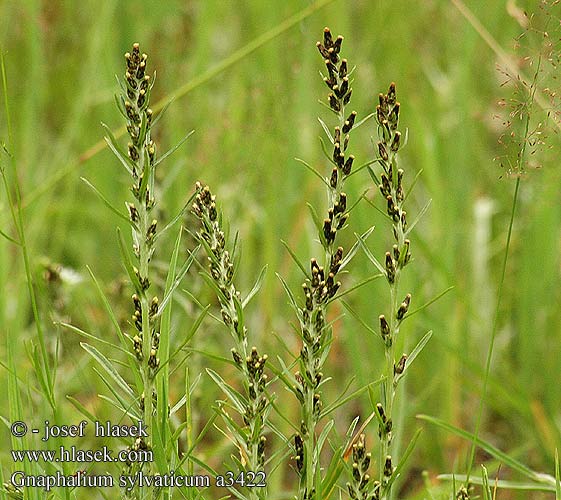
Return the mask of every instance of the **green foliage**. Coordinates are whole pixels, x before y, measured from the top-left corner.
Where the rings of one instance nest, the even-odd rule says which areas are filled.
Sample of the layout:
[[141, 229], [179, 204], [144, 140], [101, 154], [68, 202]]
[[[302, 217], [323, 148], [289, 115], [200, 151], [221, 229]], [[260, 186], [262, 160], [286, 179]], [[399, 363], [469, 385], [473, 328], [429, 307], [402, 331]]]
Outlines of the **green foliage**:
[[[377, 189], [383, 168], [372, 152], [374, 93], [395, 79], [402, 100], [400, 166], [407, 173], [404, 200], [411, 215], [405, 237], [412, 242], [413, 256], [400, 285], [414, 297], [401, 325], [402, 340], [395, 354], [409, 353], [396, 397], [396, 469], [390, 485], [396, 499], [452, 499], [469, 479], [462, 496], [538, 500], [561, 497], [557, 451], [561, 439], [558, 410], [561, 393], [561, 307], [559, 235], [561, 231], [557, 62], [559, 32], [555, 2], [469, 2], [396, 2], [286, 1], [272, 7], [266, 2], [170, 1], [162, 5], [142, 0], [136, 3], [4, 2], [0, 5], [3, 111], [0, 115], [0, 382], [8, 390], [0, 406], [2, 483], [18, 468], [29, 474], [120, 473], [122, 464], [14, 464], [10, 449], [56, 449], [59, 445], [120, 450], [135, 444], [120, 438], [101, 441], [90, 433], [77, 442], [59, 438], [44, 444], [34, 433], [20, 439], [10, 434], [9, 424], [19, 419], [38, 429], [48, 420], [60, 424], [137, 419], [148, 370], [143, 375], [135, 354], [132, 295], [141, 287], [131, 233], [140, 228], [121, 207], [135, 197], [129, 190], [134, 168], [126, 148], [123, 101], [114, 102], [115, 72], [122, 81], [122, 54], [138, 38], [159, 78], [151, 91], [153, 139], [159, 144], [154, 176], [143, 175], [138, 191], [154, 188], [155, 251], [150, 264], [150, 299], [158, 290], [160, 344], [153, 384], [158, 397], [152, 416], [157, 453], [152, 469], [215, 476], [246, 465], [228, 429], [246, 432], [231, 406], [248, 396], [229, 351], [233, 345], [222, 324], [216, 294], [197, 270], [207, 268], [194, 234], [198, 223], [190, 213], [194, 181], [202, 177], [214, 190], [236, 241], [235, 283], [242, 296], [235, 307], [243, 314], [252, 345], [267, 353], [267, 395], [272, 397], [266, 436], [267, 498], [292, 498], [299, 487], [293, 436], [301, 431], [295, 372], [299, 370], [301, 318], [293, 313], [304, 306], [300, 282], [313, 279], [308, 256], [322, 256], [329, 243], [324, 231], [334, 153], [332, 118], [317, 102], [323, 91], [318, 69], [328, 73], [313, 44], [325, 24], [345, 35], [344, 46], [357, 69], [349, 68], [357, 117], [352, 132], [353, 169], [345, 179], [349, 228], [337, 234], [337, 244], [346, 250], [339, 270], [340, 290], [325, 303], [327, 340], [322, 356], [321, 413], [314, 437], [319, 454], [310, 477], [321, 498], [346, 498], [353, 442], [362, 433], [374, 456], [370, 471], [384, 467], [377, 453], [379, 387], [389, 384], [377, 316], [388, 311], [385, 253], [389, 234], [386, 206]], [[213, 499], [246, 495], [248, 488], [185, 488], [163, 488], [161, 498]], [[120, 491], [55, 488], [49, 498], [115, 498]], [[424, 433], [418, 435], [415, 414], [427, 414]], [[23, 498], [14, 487], [0, 491], [0, 498]], [[28, 498], [46, 498], [39, 487], [26, 492]], [[148, 120], [140, 120], [140, 136], [147, 132]]]

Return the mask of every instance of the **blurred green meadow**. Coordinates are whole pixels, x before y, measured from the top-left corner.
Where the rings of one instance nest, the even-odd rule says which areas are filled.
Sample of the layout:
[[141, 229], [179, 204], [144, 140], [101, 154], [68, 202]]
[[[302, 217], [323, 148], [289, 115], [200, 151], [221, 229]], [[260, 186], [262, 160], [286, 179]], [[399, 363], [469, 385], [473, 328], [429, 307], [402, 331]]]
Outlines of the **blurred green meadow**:
[[[544, 32], [526, 28], [523, 11], [534, 15], [529, 28], [547, 23], [541, 2], [466, 0], [475, 18], [467, 19], [459, 1], [429, 0], [414, 2], [377, 0], [191, 1], [19, 2], [0, 2], [0, 44], [6, 71], [12, 135], [10, 139], [4, 105], [0, 114], [1, 164], [13, 197], [15, 193], [9, 155], [13, 155], [21, 196], [23, 222], [35, 294], [49, 354], [53, 360], [57, 414], [61, 423], [79, 422], [82, 417], [66, 396], [74, 398], [102, 420], [119, 418], [115, 409], [98, 394], [108, 394], [77, 334], [59, 325], [63, 320], [113, 343], [118, 339], [85, 266], [96, 276], [122, 324], [126, 326], [133, 308], [114, 228], [123, 224], [79, 178], [85, 177], [119, 208], [130, 195], [128, 175], [104, 144], [102, 122], [116, 132], [124, 123], [113, 101], [124, 66], [123, 54], [137, 41], [156, 75], [152, 103], [173, 101], [153, 131], [159, 153], [169, 149], [194, 129], [189, 141], [159, 166], [159, 220], [169, 221], [190, 198], [197, 180], [209, 184], [240, 247], [237, 284], [247, 294], [266, 265], [264, 284], [247, 311], [250, 340], [276, 364], [277, 355], [289, 363], [300, 350], [294, 315], [277, 274], [297, 290], [303, 277], [281, 240], [305, 262], [319, 249], [306, 202], [325, 210], [325, 186], [295, 158], [303, 159], [327, 176], [331, 169], [321, 152], [319, 115], [331, 126], [329, 112], [317, 102], [328, 94], [319, 74], [323, 65], [315, 45], [325, 26], [344, 36], [343, 53], [355, 69], [352, 106], [361, 118], [374, 111], [378, 94], [395, 81], [407, 143], [400, 155], [407, 187], [420, 174], [407, 209], [413, 220], [429, 200], [433, 201], [411, 237], [414, 261], [404, 274], [403, 290], [412, 290], [414, 309], [454, 287], [403, 325], [405, 353], [430, 329], [434, 336], [413, 365], [399, 395], [399, 443], [402, 451], [418, 427], [424, 430], [400, 480], [400, 498], [451, 498], [452, 485], [436, 477], [443, 473], [465, 474], [471, 443], [416, 416], [430, 415], [470, 432], [475, 430], [490, 340], [496, 334], [479, 437], [534, 470], [554, 475], [555, 450], [561, 448], [561, 177], [557, 109], [533, 103], [530, 129], [539, 131], [527, 148], [527, 166], [521, 175], [504, 283], [500, 286], [515, 183], [516, 137], [523, 126], [516, 107], [529, 99], [505, 74], [505, 54], [527, 83], [537, 74], [537, 93], [545, 104], [560, 85], [557, 75], [560, 6], [551, 1], [548, 35], [557, 50], [540, 58]], [[54, 414], [42, 395], [30, 360], [37, 338], [21, 248], [0, 237], [0, 386], [18, 377], [23, 420], [36, 427]], [[335, 304], [333, 341], [324, 391], [326, 401], [335, 401], [348, 383], [360, 388], [379, 378], [383, 356], [381, 342], [340, 305]], [[188, 344], [193, 350], [186, 361], [192, 378], [202, 374], [193, 397], [196, 426], [203, 427], [220, 392], [204, 370], [205, 366], [234, 376], [234, 371], [210, 355], [228, 357], [232, 343], [223, 326], [209, 315]], [[347, 182], [349, 200], [364, 199], [354, 208], [340, 244], [348, 249], [372, 225], [377, 226], [367, 243], [380, 260], [389, 244], [387, 220], [365, 200], [383, 208], [379, 192], [364, 169]], [[174, 308], [172, 345], [182, 344], [202, 306], [215, 300], [194, 266], [179, 287]], [[345, 296], [345, 300], [373, 329], [387, 304], [387, 289], [379, 279]], [[10, 397], [0, 401], [0, 461], [4, 482], [15, 467], [9, 452], [15, 440], [9, 433]], [[375, 123], [371, 119], [354, 133], [351, 145], [359, 165], [374, 158]], [[355, 417], [367, 418], [372, 406], [366, 393], [335, 412], [336, 429], [343, 435]], [[217, 468], [231, 451], [227, 439], [215, 430], [205, 437], [198, 453]], [[488, 453], [478, 448], [472, 475], [480, 477], [480, 463], [487, 466], [490, 479], [525, 479]], [[360, 250], [342, 280], [344, 289], [377, 272]], [[154, 257], [161, 288], [177, 231], [172, 230]], [[288, 466], [271, 477], [270, 492], [291, 492], [297, 474]], [[17, 240], [5, 189], [0, 196], [0, 231]], [[280, 385], [275, 391], [285, 414], [298, 420], [297, 399]], [[555, 492], [498, 490], [496, 499], [554, 498]], [[178, 401], [185, 391], [184, 364], [171, 374], [170, 401]], [[367, 442], [375, 448], [377, 428], [367, 427]], [[196, 244], [184, 234], [183, 258]], [[194, 230], [194, 219], [187, 214], [181, 223]]]

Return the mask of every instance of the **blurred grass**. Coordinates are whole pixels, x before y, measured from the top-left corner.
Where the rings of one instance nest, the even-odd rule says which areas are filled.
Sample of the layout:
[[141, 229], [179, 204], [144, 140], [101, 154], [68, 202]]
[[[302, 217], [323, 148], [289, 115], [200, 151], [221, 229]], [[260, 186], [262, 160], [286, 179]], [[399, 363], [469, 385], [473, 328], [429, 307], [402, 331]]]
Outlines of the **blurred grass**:
[[[325, 25], [345, 36], [345, 54], [357, 68], [353, 97], [354, 107], [362, 117], [373, 110], [377, 94], [395, 80], [402, 105], [402, 122], [409, 130], [409, 141], [402, 155], [408, 183], [419, 170], [423, 172], [408, 211], [415, 213], [431, 198], [431, 208], [414, 233], [414, 262], [404, 287], [411, 289], [417, 306], [451, 285], [455, 289], [405, 327], [409, 347], [429, 328], [435, 335], [408, 378], [404, 432], [410, 437], [417, 425], [413, 415], [425, 412], [472, 431], [490, 333], [489, 311], [493, 313], [513, 186], [493, 159], [501, 153], [497, 140], [502, 131], [495, 103], [509, 93], [495, 67], [498, 58], [451, 3], [434, 0], [407, 3], [359, 0], [350, 2], [334, 1], [174, 102], [156, 128], [159, 151], [167, 150], [191, 129], [197, 133], [161, 167], [162, 184], [173, 173], [162, 209], [168, 216], [180, 209], [199, 179], [213, 186], [243, 244], [238, 278], [242, 289], [249, 290], [263, 265], [269, 265], [264, 287], [251, 309], [254, 342], [264, 344], [271, 358], [279, 351], [275, 335], [279, 335], [295, 354], [299, 348], [290, 328], [291, 313], [275, 272], [296, 286], [302, 278], [279, 241], [284, 238], [305, 261], [315, 252], [309, 245], [312, 228], [304, 201], [323, 207], [323, 188], [293, 157], [300, 157], [325, 172], [318, 139], [322, 132], [316, 118], [325, 112], [316, 102], [327, 93], [318, 75], [321, 65], [314, 45]], [[81, 163], [80, 157], [102, 138], [101, 120], [116, 128], [120, 122], [112, 100], [116, 85], [113, 75], [122, 65], [122, 55], [135, 40], [147, 50], [157, 74], [154, 100], [164, 99], [311, 3], [300, 0], [287, 0], [272, 7], [265, 2], [171, 1], [161, 4], [150, 2], [45, 2], [29, 1], [0, 3], [1, 48], [6, 58], [15, 133], [15, 152], [24, 201], [69, 164], [76, 166], [29, 204], [25, 211], [29, 249], [39, 283], [43, 273], [41, 262], [57, 262], [85, 277], [83, 282], [58, 289], [62, 315], [100, 335], [113, 336], [87, 278], [86, 264], [112, 289], [124, 318], [128, 313], [127, 294], [119, 293], [117, 277], [122, 274], [114, 228], [118, 221], [79, 180], [85, 175], [112, 201], [126, 197], [126, 178], [106, 149]], [[561, 295], [559, 284], [561, 272], [561, 171], [552, 153], [523, 180], [503, 298], [483, 435], [537, 470], [553, 471], [554, 446], [560, 447]], [[14, 245], [0, 240], [0, 336], [0, 359], [5, 360], [7, 331], [16, 332], [21, 342], [14, 349], [23, 380], [33, 381], [23, 344], [34, 336], [22, 262]], [[331, 398], [352, 372], [362, 386], [378, 376], [382, 352], [378, 344], [348, 315], [337, 324], [332, 369]], [[49, 326], [49, 345], [62, 340], [58, 394], [63, 412], [74, 413], [63, 399], [67, 393], [98, 407], [95, 394], [102, 390], [71, 334]], [[468, 447], [453, 437], [427, 428], [410, 465], [412, 488], [421, 481], [416, 471], [427, 469], [432, 474], [462, 469]], [[503, 3], [472, 0], [469, 7], [507, 53], [513, 54], [513, 39], [522, 30]], [[344, 237], [345, 249], [353, 244], [352, 232], [378, 226], [369, 241], [379, 256], [386, 248], [384, 221], [370, 206], [361, 202]], [[385, 292], [376, 282], [347, 299], [374, 326]], [[371, 123], [353, 136], [353, 147], [359, 164], [373, 157]], [[229, 349], [225, 335], [210, 322], [200, 335], [213, 340], [212, 350], [224, 356]], [[344, 430], [356, 413], [368, 414], [367, 401], [360, 400], [338, 414], [338, 427]], [[358, 254], [346, 285], [373, 272], [366, 259]], [[370, 185], [366, 175], [356, 174], [349, 183], [353, 200]], [[46, 284], [40, 285], [42, 313], [48, 319], [54, 310]], [[0, 198], [1, 229], [12, 235], [5, 197]], [[217, 394], [207, 379], [200, 398], [209, 404]], [[474, 210], [487, 200], [493, 207], [487, 216]], [[42, 415], [41, 401], [29, 400], [35, 415]], [[556, 151], [560, 142], [555, 134], [547, 142]], [[0, 137], [6, 142], [5, 120], [1, 118]], [[0, 405], [0, 414], [8, 416], [7, 401]], [[8, 431], [1, 429], [2, 442], [8, 443]], [[8, 373], [2, 370], [0, 383], [4, 384]], [[177, 323], [177, 336], [186, 328]]]

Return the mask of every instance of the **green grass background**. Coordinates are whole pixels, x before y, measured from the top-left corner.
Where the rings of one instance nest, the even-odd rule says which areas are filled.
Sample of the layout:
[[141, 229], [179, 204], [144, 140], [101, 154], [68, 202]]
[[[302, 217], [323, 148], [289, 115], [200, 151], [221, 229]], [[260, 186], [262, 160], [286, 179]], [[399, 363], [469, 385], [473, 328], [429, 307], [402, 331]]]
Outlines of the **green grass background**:
[[[149, 55], [149, 69], [158, 72], [152, 100], [168, 99], [190, 81], [195, 84], [176, 98], [154, 131], [160, 153], [194, 129], [196, 134], [159, 168], [162, 191], [161, 220], [169, 219], [188, 200], [197, 179], [209, 184], [217, 194], [233, 232], [238, 231], [242, 248], [238, 273], [239, 288], [248, 291], [264, 265], [269, 266], [264, 285], [249, 311], [251, 340], [274, 358], [288, 355], [279, 345], [279, 337], [294, 354], [300, 347], [290, 324], [294, 319], [276, 272], [296, 289], [303, 278], [279, 240], [286, 240], [305, 262], [318, 251], [305, 202], [325, 210], [323, 185], [293, 158], [299, 157], [328, 174], [318, 138], [323, 133], [316, 117], [330, 118], [317, 102], [327, 94], [318, 72], [323, 66], [315, 45], [325, 25], [345, 36], [343, 53], [356, 68], [352, 106], [363, 117], [374, 110], [377, 95], [395, 80], [409, 142], [401, 155], [407, 185], [423, 170], [407, 209], [413, 219], [429, 198], [431, 206], [411, 238], [414, 263], [406, 269], [403, 293], [411, 290], [416, 307], [453, 285], [453, 290], [405, 325], [408, 349], [430, 328], [434, 337], [410, 371], [400, 397], [402, 438], [406, 441], [419, 425], [425, 428], [404, 478], [407, 494], [422, 497], [420, 471], [428, 470], [432, 482], [439, 472], [464, 472], [469, 444], [414, 418], [420, 413], [433, 415], [470, 431], [474, 429], [495, 310], [514, 185], [494, 159], [504, 153], [497, 140], [503, 132], [497, 102], [513, 95], [496, 66], [498, 56], [451, 2], [432, 0], [409, 2], [333, 0], [245, 56], [207, 78], [208, 71], [312, 3], [303, 0], [263, 1], [65, 2], [25, 1], [0, 3], [0, 42], [7, 70], [17, 176], [22, 191], [25, 230], [48, 347], [59, 351], [56, 393], [62, 421], [69, 423], [80, 417], [64, 397], [69, 394], [97, 413], [112, 419], [111, 408], [96, 396], [105, 390], [73, 333], [52, 325], [52, 319], [65, 319], [112, 342], [117, 340], [84, 267], [90, 266], [124, 320], [131, 311], [114, 229], [120, 222], [79, 179], [84, 175], [118, 206], [129, 196], [127, 175], [106, 148], [94, 153], [90, 149], [102, 139], [101, 120], [116, 130], [122, 122], [112, 99], [125, 64], [122, 55], [137, 40]], [[497, 327], [497, 334], [481, 436], [538, 471], [553, 473], [554, 449], [561, 446], [561, 204], [558, 138], [553, 132], [533, 157], [542, 166], [523, 177]], [[21, 255], [16, 245], [0, 238], [0, 359], [6, 362], [10, 345], [23, 386], [25, 419], [40, 422], [49, 413], [46, 404], [33, 388], [37, 386], [27, 354], [36, 336]], [[359, 387], [379, 377], [383, 352], [380, 343], [348, 314], [336, 323], [327, 398], [335, 399], [351, 375]], [[532, 69], [514, 49], [514, 38], [523, 30], [502, 1], [473, 0], [466, 3], [503, 49], [531, 75]], [[391, 240], [385, 220], [364, 201], [353, 212], [341, 243], [348, 249], [354, 242], [353, 233], [377, 225], [369, 244], [379, 258]], [[346, 298], [372, 327], [387, 307], [387, 287], [377, 281]], [[226, 357], [231, 342], [222, 326], [209, 319], [192, 342], [201, 349]], [[359, 164], [374, 157], [372, 121], [353, 133], [351, 147]], [[183, 293], [174, 327], [176, 344], [185, 335], [196, 312]], [[337, 427], [342, 433], [356, 415], [366, 416], [371, 411], [366, 397], [337, 412]], [[46, 264], [59, 264], [84, 279], [53, 286], [44, 281]], [[348, 190], [352, 200], [369, 188], [368, 197], [379, 204], [381, 200], [364, 170], [350, 179]], [[343, 286], [349, 286], [376, 271], [359, 251]], [[197, 390], [202, 419], [219, 392], [207, 376]], [[5, 476], [11, 469], [8, 429], [2, 425], [0, 458]], [[212, 299], [194, 271], [182, 284], [206, 302]], [[5, 193], [0, 198], [0, 229], [14, 236]], [[199, 355], [188, 360], [194, 372], [213, 362]], [[280, 387], [278, 395], [296, 416], [295, 399]], [[216, 436], [205, 452], [208, 457], [225, 452]], [[497, 498], [541, 498], [538, 493], [501, 493]], [[0, 139], [8, 144], [5, 115], [0, 113]], [[163, 268], [171, 252], [170, 243], [157, 253]], [[538, 12], [538, 2], [519, 2], [529, 12]], [[8, 398], [1, 398], [0, 413], [8, 419]], [[180, 397], [180, 369], [171, 399]], [[282, 481], [288, 489], [295, 476], [287, 470]], [[0, 368], [0, 384], [5, 387], [10, 374]], [[542, 111], [535, 107], [533, 120], [546, 120]], [[370, 428], [369, 443], [374, 446], [376, 429]], [[477, 453], [478, 463], [491, 457]], [[517, 478], [504, 468], [500, 475]]]

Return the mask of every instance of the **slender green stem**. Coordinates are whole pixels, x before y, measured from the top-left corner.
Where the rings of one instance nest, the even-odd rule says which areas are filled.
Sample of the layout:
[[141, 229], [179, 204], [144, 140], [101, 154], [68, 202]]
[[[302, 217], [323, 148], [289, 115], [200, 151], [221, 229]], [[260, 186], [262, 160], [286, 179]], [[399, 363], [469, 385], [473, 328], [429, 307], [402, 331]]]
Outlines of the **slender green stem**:
[[498, 317], [502, 302], [502, 293], [504, 286], [508, 257], [509, 256], [512, 231], [520, 189], [521, 182], [521, 178], [517, 177], [514, 191], [506, 243], [501, 272], [501, 277], [497, 293], [497, 301], [490, 341], [485, 366], [485, 372], [482, 390], [478, 408], [477, 417], [474, 433], [474, 439], [471, 445], [465, 484], [468, 484], [475, 458], [475, 451], [477, 444], [477, 440], [481, 429], [483, 409], [485, 404], [491, 367], [495, 341], [498, 328]]
[[530, 123], [530, 115], [529, 110], [532, 106], [535, 100], [537, 88], [537, 79], [540, 72], [542, 62], [542, 58], [540, 54], [530, 87], [528, 100], [525, 106], [525, 118], [523, 139], [519, 153], [517, 157], [517, 175], [513, 197], [505, 249], [502, 265], [499, 286], [497, 292], [497, 299], [491, 334], [489, 346], [486, 359], [483, 387], [479, 403], [474, 433], [474, 439], [471, 446], [470, 451], [465, 484], [468, 484], [472, 469], [474, 464], [476, 444], [481, 429], [483, 410], [486, 399], [495, 341], [497, 335], [499, 314], [501, 309], [504, 285], [513, 227], [521, 184], [521, 175], [524, 169], [526, 158], [527, 138], [528, 138]]
[[26, 281], [41, 355], [41, 366], [35, 367], [39, 371], [38, 376], [50, 405], [55, 411], [55, 404], [52, 371], [49, 366], [49, 358], [45, 342], [44, 334], [36, 297], [34, 283], [26, 237], [21, 192], [18, 178], [14, 147], [12, 126], [8, 95], [7, 77], [3, 52], [0, 52], [0, 63], [2, 75], [2, 83], [4, 94], [4, 104], [8, 135], [8, 143], [15, 200], [13, 199], [6, 173], [3, 167], [1, 173], [13, 223], [18, 235], [18, 242], [21, 249], [26, 277]]

